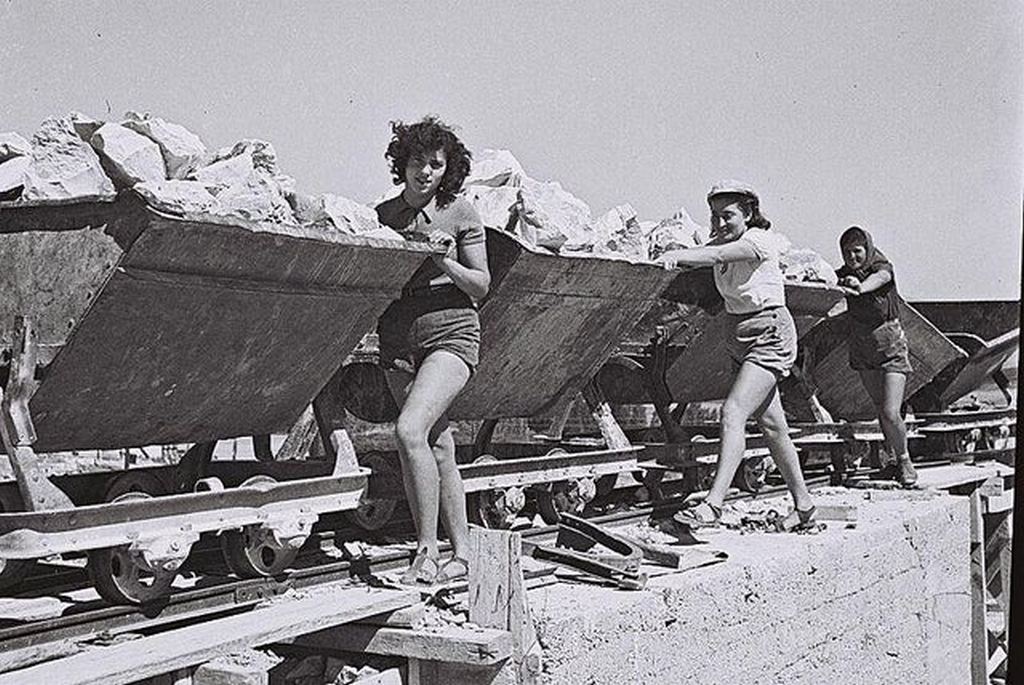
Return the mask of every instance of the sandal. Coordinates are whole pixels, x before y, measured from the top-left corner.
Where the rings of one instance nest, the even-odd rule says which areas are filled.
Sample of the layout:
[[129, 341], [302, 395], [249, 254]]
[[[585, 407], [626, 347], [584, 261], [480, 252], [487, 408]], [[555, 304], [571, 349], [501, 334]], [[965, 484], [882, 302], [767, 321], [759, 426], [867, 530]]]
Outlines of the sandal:
[[468, 561], [463, 558], [453, 556], [440, 567], [435, 577], [435, 582], [440, 583], [447, 583], [464, 579], [468, 577]]
[[816, 507], [812, 505], [809, 509], [803, 510], [795, 508], [782, 520], [781, 525], [783, 531], [794, 532], [816, 529], [818, 525], [816, 514]]
[[439, 566], [438, 561], [435, 557], [431, 557], [425, 548], [419, 550], [410, 566], [401, 576], [399, 582], [405, 585], [424, 585], [428, 586], [434, 583], [439, 571]]
[[706, 501], [702, 501], [698, 504], [677, 512], [673, 516], [673, 521], [686, 526], [691, 529], [710, 528], [718, 527], [722, 514], [722, 508], [711, 504]]

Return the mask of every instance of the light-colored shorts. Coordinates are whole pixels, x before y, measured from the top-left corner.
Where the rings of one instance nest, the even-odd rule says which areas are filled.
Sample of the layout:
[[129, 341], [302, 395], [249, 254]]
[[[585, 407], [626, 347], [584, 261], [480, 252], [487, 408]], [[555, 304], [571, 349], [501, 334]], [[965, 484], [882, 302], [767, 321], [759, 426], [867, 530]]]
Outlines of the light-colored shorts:
[[745, 362], [750, 362], [771, 371], [779, 378], [786, 377], [795, 363], [797, 355], [797, 335], [794, 321], [788, 309], [784, 306], [771, 308], [748, 314], [727, 314], [735, 332], [728, 342], [728, 351], [737, 368]]
[[873, 328], [860, 325], [853, 321], [850, 322], [850, 335], [848, 345], [850, 367], [854, 370], [877, 370], [907, 374], [912, 372], [907, 338], [899, 320], [894, 318]]

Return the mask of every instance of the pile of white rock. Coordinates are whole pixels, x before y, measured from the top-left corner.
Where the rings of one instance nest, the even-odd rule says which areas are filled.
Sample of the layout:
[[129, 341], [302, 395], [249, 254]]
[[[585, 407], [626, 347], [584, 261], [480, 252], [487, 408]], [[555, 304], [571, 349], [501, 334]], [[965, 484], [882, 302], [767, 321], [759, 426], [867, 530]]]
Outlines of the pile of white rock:
[[197, 135], [180, 125], [148, 114], [128, 112], [120, 122], [101, 122], [77, 113], [62, 117], [50, 117], [43, 122], [30, 141], [16, 133], [0, 133], [0, 200], [31, 202], [68, 200], [109, 199], [121, 190], [130, 188], [159, 210], [182, 216], [221, 216], [280, 226], [311, 226], [374, 238], [401, 239], [397, 233], [379, 223], [374, 209], [333, 194], [310, 196], [296, 192], [294, 179], [280, 172], [274, 147], [268, 142], [248, 139], [211, 152]]
[[[632, 206], [627, 203], [616, 206], [601, 216], [593, 219], [589, 206], [554, 181], [538, 181], [527, 175], [520, 163], [510, 151], [486, 149], [475, 155], [471, 173], [464, 182], [463, 196], [474, 205], [486, 226], [510, 232], [529, 245], [567, 256], [592, 256], [640, 262], [652, 262], [669, 250], [695, 247], [704, 243], [710, 231], [692, 219], [683, 206], [670, 217], [657, 221], [640, 220]], [[790, 247], [782, 258], [782, 267], [787, 280], [836, 284], [835, 272], [825, 259], [812, 250]]]
[[471, 174], [464, 182], [463, 195], [476, 207], [485, 225], [512, 233], [529, 245], [563, 255], [580, 256], [595, 256], [633, 261], [653, 261], [666, 250], [699, 245], [706, 231], [689, 217], [685, 209], [680, 209], [673, 217], [660, 221], [640, 221], [630, 204], [618, 205], [596, 219], [592, 216], [590, 207], [555, 181], [539, 181], [527, 175], [519, 161], [507, 150], [486, 149], [475, 155]]

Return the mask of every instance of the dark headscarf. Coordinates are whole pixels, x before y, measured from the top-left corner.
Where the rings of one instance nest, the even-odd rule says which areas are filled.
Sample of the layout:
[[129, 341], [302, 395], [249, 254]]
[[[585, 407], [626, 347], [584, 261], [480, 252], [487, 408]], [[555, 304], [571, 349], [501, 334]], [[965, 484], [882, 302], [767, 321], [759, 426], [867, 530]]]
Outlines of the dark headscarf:
[[844, 270], [862, 280], [870, 273], [870, 267], [880, 262], [889, 262], [882, 252], [875, 247], [872, 237], [868, 231], [858, 226], [852, 226], [840, 235], [839, 243], [841, 250], [851, 243], [862, 244], [866, 246], [866, 259], [861, 267], [854, 270], [844, 263]]

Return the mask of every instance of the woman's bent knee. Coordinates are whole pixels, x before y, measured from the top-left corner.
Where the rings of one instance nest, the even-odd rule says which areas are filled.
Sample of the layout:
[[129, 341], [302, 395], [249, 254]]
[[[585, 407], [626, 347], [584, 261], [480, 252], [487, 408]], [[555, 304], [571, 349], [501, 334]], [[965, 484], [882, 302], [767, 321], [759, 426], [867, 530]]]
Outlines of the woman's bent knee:
[[394, 432], [397, 440], [404, 452], [408, 453], [411, 449], [415, 449], [422, 446], [426, 446], [427, 440], [427, 432], [418, 423], [400, 415], [395, 424]]

